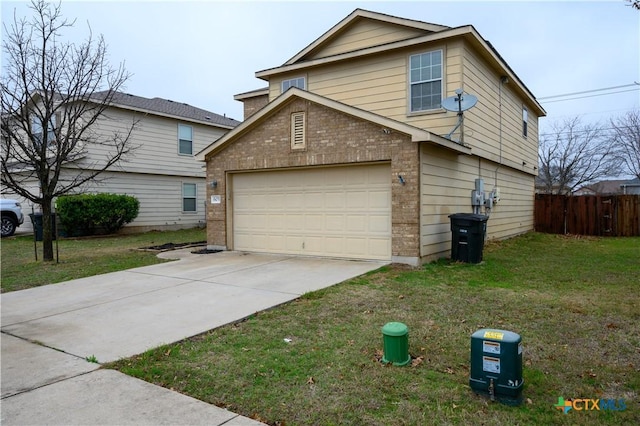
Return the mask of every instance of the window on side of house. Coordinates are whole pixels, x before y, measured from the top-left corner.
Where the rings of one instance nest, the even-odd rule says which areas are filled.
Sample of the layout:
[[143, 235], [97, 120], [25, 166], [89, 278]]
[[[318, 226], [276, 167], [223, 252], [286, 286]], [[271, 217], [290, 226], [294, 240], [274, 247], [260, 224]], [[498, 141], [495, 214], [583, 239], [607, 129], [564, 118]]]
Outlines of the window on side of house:
[[197, 211], [196, 197], [197, 191], [197, 184], [193, 183], [182, 183], [182, 211], [186, 213], [192, 213]]
[[[40, 146], [43, 140], [43, 134], [44, 128], [43, 123], [41, 118], [34, 116], [31, 122], [31, 128], [34, 140], [33, 139], [34, 144]], [[56, 116], [52, 115], [49, 121], [47, 128], [47, 146], [55, 141], [55, 136]]]
[[193, 155], [193, 131], [191, 126], [180, 124], [178, 124], [178, 134], [179, 154], [184, 155]]
[[415, 112], [432, 110], [441, 108], [442, 100], [442, 96], [443, 54], [442, 50], [438, 50], [410, 56], [409, 74], [410, 88], [410, 112]]
[[526, 139], [528, 132], [528, 112], [527, 108], [523, 105], [522, 112], [522, 134]]
[[306, 90], [306, 84], [305, 77], [300, 77], [296, 78], [284, 80], [283, 80], [281, 84], [281, 92], [283, 93], [291, 87], [295, 87], [299, 88], [303, 90]]
[[295, 112], [291, 114], [291, 149], [304, 149], [306, 146], [306, 133], [305, 112]]

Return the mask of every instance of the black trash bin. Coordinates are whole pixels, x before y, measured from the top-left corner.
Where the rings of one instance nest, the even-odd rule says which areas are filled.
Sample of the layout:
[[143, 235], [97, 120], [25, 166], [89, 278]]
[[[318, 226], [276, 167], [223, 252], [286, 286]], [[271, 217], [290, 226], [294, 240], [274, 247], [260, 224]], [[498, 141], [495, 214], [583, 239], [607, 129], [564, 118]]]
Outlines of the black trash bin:
[[457, 213], [449, 216], [451, 223], [452, 238], [451, 259], [455, 261], [459, 261], [469, 263], [481, 263], [483, 256], [483, 249], [488, 216], [478, 214], [464, 213]]
[[[39, 212], [29, 214], [33, 227], [35, 237], [37, 241], [43, 241], [43, 214]], [[53, 240], [55, 240], [57, 235], [56, 230], [56, 214], [52, 212], [51, 216], [52, 226]]]

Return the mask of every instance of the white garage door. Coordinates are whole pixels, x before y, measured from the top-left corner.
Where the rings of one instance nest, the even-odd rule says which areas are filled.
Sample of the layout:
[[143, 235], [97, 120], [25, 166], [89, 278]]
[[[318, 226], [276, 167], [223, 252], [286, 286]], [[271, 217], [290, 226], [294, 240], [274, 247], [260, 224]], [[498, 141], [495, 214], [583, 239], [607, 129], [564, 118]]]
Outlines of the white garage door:
[[232, 186], [233, 218], [234, 250], [365, 259], [389, 260], [391, 256], [391, 188], [390, 165], [374, 165], [244, 173], [234, 174]]

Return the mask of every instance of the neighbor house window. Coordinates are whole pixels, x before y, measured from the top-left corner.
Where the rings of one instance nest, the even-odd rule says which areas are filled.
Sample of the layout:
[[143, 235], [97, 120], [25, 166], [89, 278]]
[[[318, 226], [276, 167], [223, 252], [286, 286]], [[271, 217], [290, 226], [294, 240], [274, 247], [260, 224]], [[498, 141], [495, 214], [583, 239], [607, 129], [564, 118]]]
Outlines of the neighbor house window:
[[196, 200], [197, 186], [195, 183], [183, 183], [182, 188], [183, 212], [196, 212], [197, 210]]
[[291, 115], [291, 149], [303, 149], [306, 147], [305, 132], [305, 112], [296, 112]]
[[528, 129], [527, 122], [528, 124], [528, 113], [527, 108], [523, 106], [522, 113], [522, 131], [523, 137], [527, 137]]
[[190, 126], [179, 124], [178, 127], [179, 154], [186, 155], [193, 155], [193, 134], [192, 127]]
[[[43, 123], [41, 117], [32, 117], [31, 127], [34, 141], [33, 139], [34, 144], [40, 146], [43, 140]], [[55, 136], [56, 116], [52, 115], [49, 121], [47, 128], [47, 145], [48, 145], [55, 141]]]
[[299, 77], [297, 78], [290, 79], [286, 80], [283, 80], [281, 86], [281, 92], [283, 93], [291, 87], [296, 87], [301, 89], [306, 90], [306, 86], [305, 77]]
[[410, 112], [416, 112], [437, 109], [441, 107], [442, 97], [442, 71], [443, 67], [442, 60], [442, 50], [424, 53], [410, 56]]

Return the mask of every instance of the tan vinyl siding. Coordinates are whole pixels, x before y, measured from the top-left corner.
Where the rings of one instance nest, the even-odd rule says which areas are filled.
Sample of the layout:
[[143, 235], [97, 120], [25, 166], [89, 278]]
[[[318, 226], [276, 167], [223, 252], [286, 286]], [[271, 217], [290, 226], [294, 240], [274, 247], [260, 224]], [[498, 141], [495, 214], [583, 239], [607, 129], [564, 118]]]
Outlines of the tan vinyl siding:
[[[107, 136], [111, 135], [115, 132], [124, 133], [135, 119], [140, 120], [131, 137], [131, 144], [138, 147], [132, 154], [127, 156], [127, 161], [121, 162], [119, 168], [129, 172], [144, 173], [151, 173], [169, 175], [204, 176], [202, 165], [192, 156], [178, 154], [178, 122], [192, 127], [193, 147], [194, 155], [224, 134], [226, 130], [190, 122], [150, 115], [135, 114], [130, 111], [115, 109], [110, 109], [105, 117], [99, 120], [93, 130]], [[107, 149], [95, 145], [87, 147], [88, 155], [81, 164], [85, 167], [91, 168], [95, 163], [100, 164], [101, 159], [105, 156]]]
[[533, 229], [533, 176], [507, 167], [498, 167], [498, 164], [472, 156], [460, 156], [445, 150], [423, 144], [421, 148], [421, 256], [429, 258], [448, 256], [451, 248], [450, 214], [459, 213], [471, 213], [471, 192], [474, 188], [475, 179], [479, 177], [484, 179], [485, 193], [494, 189], [497, 175], [497, 184], [501, 192], [501, 199], [491, 213], [487, 228], [488, 239], [503, 238], [523, 233]]
[[[398, 50], [382, 55], [375, 55], [307, 70], [307, 86], [309, 91], [332, 99], [440, 134], [447, 134], [455, 125], [457, 118], [455, 113], [448, 113], [443, 110], [430, 111], [425, 113], [409, 114], [408, 96], [409, 92], [408, 81], [408, 63], [410, 55], [440, 49], [444, 53], [443, 96], [451, 96], [461, 83], [461, 64], [462, 46], [461, 42], [452, 41], [449, 45], [438, 44], [427, 47]], [[291, 73], [274, 78], [270, 83], [270, 100], [280, 95], [280, 82], [295, 75]]]
[[379, 45], [412, 38], [427, 34], [427, 31], [415, 29], [378, 21], [366, 19], [355, 22], [338, 35], [333, 41], [323, 48], [313, 52], [304, 59], [309, 60], [322, 58], [342, 53], [354, 51]]
[[[203, 226], [205, 222], [205, 211], [206, 183], [204, 178], [161, 176], [145, 174], [114, 172], [107, 172], [101, 175], [103, 182], [93, 183], [83, 188], [86, 192], [100, 193], [107, 192], [132, 195], [136, 197], [140, 203], [139, 215], [132, 223], [127, 225], [125, 231], [161, 229], [176, 229]], [[196, 205], [197, 212], [182, 212], [182, 183], [195, 183], [197, 188]]]
[[477, 106], [465, 112], [465, 142], [472, 146], [475, 154], [500, 162], [500, 110], [502, 110], [502, 160], [513, 162], [513, 166], [525, 163], [525, 170], [530, 173], [534, 172], [533, 167], [537, 165], [538, 130], [537, 125], [537, 117], [529, 107], [528, 128], [528, 135], [525, 139], [522, 135], [522, 112], [523, 100], [513, 92], [513, 81], [502, 85], [502, 99], [500, 103], [500, 73], [488, 67], [484, 61], [478, 57], [468, 46], [464, 51], [463, 72], [464, 90], [477, 96], [479, 101]]

